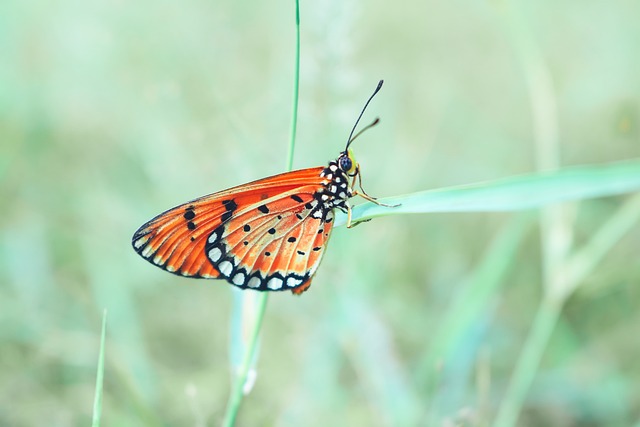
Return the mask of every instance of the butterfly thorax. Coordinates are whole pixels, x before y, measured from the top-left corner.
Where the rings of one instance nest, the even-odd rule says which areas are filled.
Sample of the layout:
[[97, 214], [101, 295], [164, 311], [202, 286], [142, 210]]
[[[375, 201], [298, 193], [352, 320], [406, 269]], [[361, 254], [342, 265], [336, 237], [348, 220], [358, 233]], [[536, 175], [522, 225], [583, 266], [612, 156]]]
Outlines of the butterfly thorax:
[[341, 169], [338, 160], [332, 160], [325, 169], [319, 175], [325, 179], [322, 189], [316, 193], [315, 198], [320, 202], [320, 206], [325, 210], [331, 210], [334, 208], [338, 208], [344, 211], [347, 209], [346, 201], [353, 196], [353, 192], [349, 185], [349, 178], [346, 172]]

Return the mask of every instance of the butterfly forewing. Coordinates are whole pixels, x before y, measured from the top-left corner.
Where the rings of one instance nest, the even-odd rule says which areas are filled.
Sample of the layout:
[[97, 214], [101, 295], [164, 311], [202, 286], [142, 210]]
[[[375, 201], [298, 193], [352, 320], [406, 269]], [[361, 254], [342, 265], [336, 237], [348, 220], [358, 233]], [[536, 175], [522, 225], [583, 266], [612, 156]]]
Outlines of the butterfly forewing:
[[318, 167], [286, 173], [256, 181], [197, 199], [166, 211], [142, 226], [133, 236], [132, 244], [137, 252], [150, 262], [172, 273], [189, 277], [222, 278], [239, 287], [261, 290], [292, 290], [298, 294], [306, 289], [319, 263], [332, 226], [333, 211], [322, 205], [316, 197], [327, 181], [320, 176], [324, 168]]

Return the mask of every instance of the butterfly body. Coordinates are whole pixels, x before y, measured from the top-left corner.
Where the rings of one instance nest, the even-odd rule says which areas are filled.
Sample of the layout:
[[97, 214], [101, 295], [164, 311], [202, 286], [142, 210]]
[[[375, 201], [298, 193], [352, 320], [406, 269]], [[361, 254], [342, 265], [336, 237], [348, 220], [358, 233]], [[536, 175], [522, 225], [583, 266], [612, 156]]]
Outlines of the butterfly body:
[[353, 161], [340, 160], [351, 153], [344, 152], [325, 167], [317, 167], [280, 174], [193, 200], [162, 213], [138, 229], [132, 239], [133, 248], [149, 262], [172, 273], [186, 277], [224, 279], [237, 287], [266, 291], [292, 290], [296, 294], [307, 289], [322, 257], [333, 226], [334, 209], [349, 210], [348, 201], [355, 193], [349, 184], [349, 171], [353, 172]]

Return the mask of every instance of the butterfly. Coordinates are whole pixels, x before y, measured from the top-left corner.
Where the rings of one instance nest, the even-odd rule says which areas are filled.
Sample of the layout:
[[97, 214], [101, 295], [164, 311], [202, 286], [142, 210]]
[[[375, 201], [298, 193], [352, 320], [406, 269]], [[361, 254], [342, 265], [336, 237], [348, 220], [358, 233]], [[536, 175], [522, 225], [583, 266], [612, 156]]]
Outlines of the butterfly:
[[[241, 185], [187, 202], [162, 213], [141, 226], [132, 237], [132, 248], [146, 260], [167, 271], [185, 277], [213, 279], [223, 279], [240, 288], [262, 291], [278, 291], [289, 290], [299, 295], [307, 290], [323, 256], [333, 227], [334, 210], [339, 209], [347, 214], [347, 226], [352, 228], [350, 198], [358, 195], [369, 201], [384, 205], [362, 190], [360, 169], [349, 146], [362, 132], [378, 123], [378, 118], [353, 136], [356, 127], [366, 108], [383, 84], [382, 79], [362, 110], [350, 134], [344, 151], [326, 166], [315, 167], [283, 173]], [[355, 189], [357, 179], [360, 190]]]

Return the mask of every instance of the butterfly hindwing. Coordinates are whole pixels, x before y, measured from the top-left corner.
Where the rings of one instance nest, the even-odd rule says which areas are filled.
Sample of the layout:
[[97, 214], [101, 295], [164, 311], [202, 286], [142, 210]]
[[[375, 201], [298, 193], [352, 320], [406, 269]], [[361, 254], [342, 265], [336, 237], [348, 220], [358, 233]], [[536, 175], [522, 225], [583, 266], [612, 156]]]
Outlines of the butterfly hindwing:
[[208, 257], [224, 278], [238, 287], [269, 291], [292, 290], [297, 293], [307, 288], [319, 264], [332, 228], [333, 213], [331, 209], [326, 209], [314, 196], [314, 192], [303, 187], [294, 193], [287, 193], [233, 217], [213, 231], [205, 249]]

